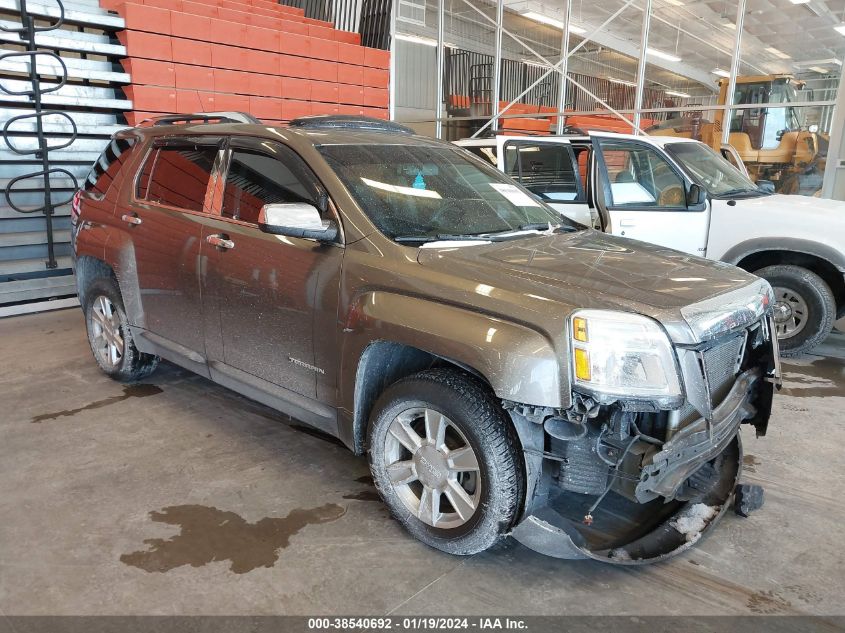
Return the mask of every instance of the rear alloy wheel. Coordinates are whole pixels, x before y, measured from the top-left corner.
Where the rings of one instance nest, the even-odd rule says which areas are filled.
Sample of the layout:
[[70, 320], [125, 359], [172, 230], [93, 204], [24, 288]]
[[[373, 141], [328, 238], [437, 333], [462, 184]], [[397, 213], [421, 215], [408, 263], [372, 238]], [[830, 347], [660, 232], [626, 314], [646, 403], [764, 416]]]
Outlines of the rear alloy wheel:
[[452, 554], [466, 555], [483, 551], [501, 540], [517, 519], [524, 497], [523, 465], [516, 435], [509, 417], [489, 389], [475, 378], [457, 370], [444, 368], [424, 371], [404, 379], [389, 387], [379, 399], [372, 415], [368, 450], [371, 469], [376, 487], [394, 515], [416, 538], [433, 547]]
[[755, 274], [767, 280], [772, 286], [775, 297], [773, 315], [781, 352], [785, 356], [795, 356], [807, 352], [825, 340], [832, 330], [836, 308], [834, 296], [826, 282], [815, 273], [803, 267], [792, 265], [774, 265], [755, 271]]
[[101, 278], [94, 281], [85, 291], [85, 307], [84, 311], [89, 341], [95, 360], [102, 371], [114, 379], [126, 382], [137, 381], [153, 372], [160, 359], [156, 356], [139, 352], [134, 343], [129, 327], [120, 291], [114, 279]]

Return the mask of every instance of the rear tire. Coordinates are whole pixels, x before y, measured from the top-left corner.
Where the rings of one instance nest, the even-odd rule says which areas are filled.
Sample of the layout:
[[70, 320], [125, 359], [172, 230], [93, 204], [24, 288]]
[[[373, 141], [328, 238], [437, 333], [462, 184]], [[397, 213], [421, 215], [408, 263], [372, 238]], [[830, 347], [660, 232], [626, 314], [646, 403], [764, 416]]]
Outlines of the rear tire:
[[775, 296], [774, 317], [782, 356], [796, 356], [807, 352], [825, 340], [832, 330], [836, 312], [835, 298], [828, 284], [817, 274], [805, 268], [794, 265], [774, 265], [755, 271], [755, 274], [767, 280], [774, 289]]
[[479, 380], [458, 370], [439, 368], [424, 371], [394, 383], [380, 397], [371, 416], [368, 455], [375, 485], [394, 516], [410, 533], [425, 544], [451, 554], [468, 555], [484, 551], [501, 541], [518, 517], [525, 497], [524, 466], [516, 433], [508, 416], [492, 393]]
[[113, 278], [98, 278], [86, 290], [84, 312], [89, 342], [94, 357], [101, 370], [113, 379], [123, 382], [135, 382], [151, 374], [158, 365], [159, 357], [139, 352], [130, 332], [124, 306], [118, 285]]

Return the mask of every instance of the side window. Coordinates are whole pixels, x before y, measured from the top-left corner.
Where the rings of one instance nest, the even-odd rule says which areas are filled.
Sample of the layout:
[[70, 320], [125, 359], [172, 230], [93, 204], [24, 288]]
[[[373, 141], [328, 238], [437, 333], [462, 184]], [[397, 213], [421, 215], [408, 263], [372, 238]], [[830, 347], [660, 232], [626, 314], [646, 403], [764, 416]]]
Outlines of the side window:
[[583, 199], [582, 190], [579, 184], [571, 147], [569, 145], [548, 143], [525, 144], [507, 143], [505, 147], [505, 172], [546, 202], [558, 202], [579, 201]]
[[246, 149], [233, 149], [225, 186], [222, 211], [222, 216], [257, 224], [260, 211], [265, 204], [305, 202], [315, 205], [317, 196], [314, 180], [309, 174], [301, 159], [292, 151], [286, 147], [273, 143], [272, 150], [276, 153], [272, 154]]
[[191, 211], [203, 212], [206, 193], [215, 159], [218, 151], [217, 147], [191, 144], [183, 146], [166, 146], [155, 148], [149, 153], [138, 179], [136, 197], [151, 202]]
[[116, 139], [112, 140], [97, 160], [87, 176], [83, 186], [85, 191], [100, 199], [104, 197], [112, 183], [131, 154], [135, 144], [134, 139]]
[[610, 206], [619, 207], [686, 208], [684, 180], [678, 176], [664, 157], [654, 149], [643, 145], [614, 141], [601, 143], [601, 150], [607, 173], [611, 197]]

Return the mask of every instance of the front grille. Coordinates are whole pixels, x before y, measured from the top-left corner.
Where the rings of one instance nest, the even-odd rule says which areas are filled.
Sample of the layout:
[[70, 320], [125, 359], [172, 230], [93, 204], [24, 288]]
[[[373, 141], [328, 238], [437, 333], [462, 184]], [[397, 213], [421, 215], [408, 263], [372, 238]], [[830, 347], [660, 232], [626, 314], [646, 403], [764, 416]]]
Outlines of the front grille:
[[705, 351], [703, 355], [704, 366], [711, 392], [711, 403], [714, 407], [720, 403], [729, 392], [737, 375], [740, 360], [739, 356], [744, 346], [746, 334], [742, 333]]
[[[744, 350], [747, 333], [743, 332], [720, 341], [702, 353], [702, 358], [704, 369], [710, 388], [711, 406], [715, 407], [726, 397], [734, 383], [737, 375], [741, 358], [740, 357]], [[680, 411], [679, 419], [681, 427], [701, 417], [700, 413], [690, 404], [686, 403]]]

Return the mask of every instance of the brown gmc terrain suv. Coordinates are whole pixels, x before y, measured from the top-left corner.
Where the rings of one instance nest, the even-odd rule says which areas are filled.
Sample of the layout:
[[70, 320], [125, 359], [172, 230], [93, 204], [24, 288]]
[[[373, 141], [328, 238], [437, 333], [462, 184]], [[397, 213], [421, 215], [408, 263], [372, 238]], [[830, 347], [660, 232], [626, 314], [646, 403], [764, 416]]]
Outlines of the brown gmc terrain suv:
[[94, 358], [105, 373], [119, 380], [138, 381], [166, 359], [340, 438], [355, 454], [367, 454], [377, 488], [396, 518], [419, 540], [447, 552], [466, 555], [484, 550], [507, 535], [546, 555], [633, 564], [662, 559], [690, 547], [731, 506], [737, 489], [751, 508], [755, 491], [737, 486], [741, 465], [740, 424], [749, 423], [764, 435], [779, 371], [771, 318], [772, 290], [766, 282], [735, 267], [608, 235], [569, 222], [510, 179], [459, 147], [419, 136], [391, 122], [339, 117], [307, 117], [284, 127], [266, 126], [237, 113], [161, 118], [115, 135], [74, 200], [73, 237], [78, 288]]

